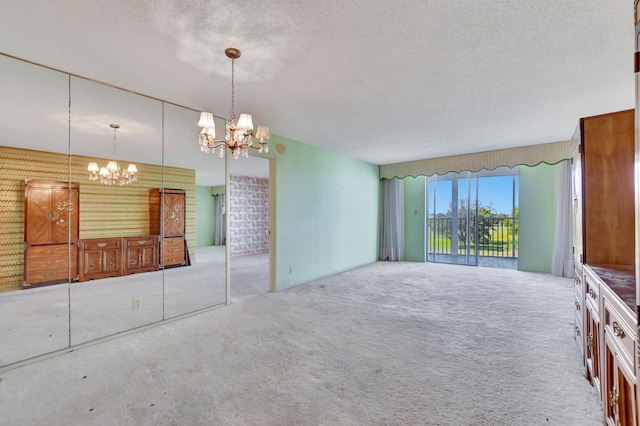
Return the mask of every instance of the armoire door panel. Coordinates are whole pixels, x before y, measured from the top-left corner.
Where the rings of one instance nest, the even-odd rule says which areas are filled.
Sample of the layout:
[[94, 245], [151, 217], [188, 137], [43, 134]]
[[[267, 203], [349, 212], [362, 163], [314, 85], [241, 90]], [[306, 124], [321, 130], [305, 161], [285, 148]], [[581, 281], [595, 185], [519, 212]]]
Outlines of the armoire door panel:
[[50, 196], [52, 191], [48, 188], [33, 188], [28, 191], [26, 202], [26, 215], [25, 242], [28, 244], [47, 244], [52, 243], [51, 238], [51, 211], [50, 209], [51, 203]]
[[78, 240], [77, 227], [74, 220], [78, 206], [78, 189], [57, 188], [52, 190], [52, 208], [49, 217], [51, 224], [51, 240], [56, 243], [69, 241], [74, 242]]

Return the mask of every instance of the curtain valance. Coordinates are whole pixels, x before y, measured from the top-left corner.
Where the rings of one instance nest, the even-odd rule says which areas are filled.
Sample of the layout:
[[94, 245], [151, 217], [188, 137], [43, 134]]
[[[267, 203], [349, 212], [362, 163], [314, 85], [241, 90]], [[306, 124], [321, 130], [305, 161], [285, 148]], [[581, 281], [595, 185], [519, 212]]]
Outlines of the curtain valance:
[[386, 165], [380, 165], [380, 179], [403, 178], [409, 176], [417, 176], [421, 175], [428, 176], [435, 174], [443, 175], [450, 172], [456, 172], [469, 171], [476, 172], [483, 169], [492, 170], [501, 166], [514, 167], [519, 165], [534, 166], [541, 163], [554, 164], [571, 158], [572, 140], [551, 143], [534, 145], [469, 154], [420, 160]]

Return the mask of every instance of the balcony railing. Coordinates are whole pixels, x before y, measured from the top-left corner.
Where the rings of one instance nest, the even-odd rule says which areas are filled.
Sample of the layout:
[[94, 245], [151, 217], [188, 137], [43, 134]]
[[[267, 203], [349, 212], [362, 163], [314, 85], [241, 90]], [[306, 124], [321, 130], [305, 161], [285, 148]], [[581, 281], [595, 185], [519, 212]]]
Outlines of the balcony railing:
[[467, 218], [457, 219], [457, 238], [452, 238], [452, 218], [446, 217], [428, 218], [428, 253], [433, 254], [446, 254], [453, 255], [457, 248], [457, 255], [474, 255], [492, 257], [518, 258], [518, 217], [477, 217], [473, 216], [468, 222]]

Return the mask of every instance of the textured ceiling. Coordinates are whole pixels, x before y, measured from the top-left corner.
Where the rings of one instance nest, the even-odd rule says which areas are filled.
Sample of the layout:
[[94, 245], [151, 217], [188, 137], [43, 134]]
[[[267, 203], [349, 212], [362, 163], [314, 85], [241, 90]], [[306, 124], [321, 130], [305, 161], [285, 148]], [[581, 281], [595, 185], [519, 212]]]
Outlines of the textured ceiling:
[[[222, 53], [227, 46], [240, 47], [243, 56], [236, 62], [236, 112], [252, 112], [255, 124], [267, 123], [273, 133], [377, 164], [382, 164], [570, 139], [579, 117], [635, 107], [633, 57], [634, 49], [633, 0], [461, 0], [364, 0], [280, 1], [150, 0], [0, 1], [0, 51], [12, 55], [187, 106], [225, 116], [230, 114], [230, 62]], [[194, 123], [194, 145], [198, 130]]]

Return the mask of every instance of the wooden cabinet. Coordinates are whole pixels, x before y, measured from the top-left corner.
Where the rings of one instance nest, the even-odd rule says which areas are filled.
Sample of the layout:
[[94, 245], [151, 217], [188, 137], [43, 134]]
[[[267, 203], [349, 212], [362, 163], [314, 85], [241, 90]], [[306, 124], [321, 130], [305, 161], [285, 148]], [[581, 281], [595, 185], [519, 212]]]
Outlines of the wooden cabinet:
[[79, 186], [75, 183], [35, 180], [26, 180], [24, 197], [25, 203], [24, 230], [25, 253], [24, 258], [24, 275], [23, 286], [27, 287], [38, 284], [67, 282], [76, 278], [77, 272], [77, 249], [75, 245], [78, 239], [79, 229]]
[[135, 273], [155, 271], [158, 270], [158, 238], [155, 234], [135, 237], [123, 237], [124, 256], [122, 264], [123, 266], [123, 275], [126, 275]]
[[101, 278], [121, 276], [121, 260], [122, 254], [121, 250], [122, 242], [122, 238], [118, 237], [116, 238], [104, 238], [86, 239], [80, 240], [80, 268], [79, 280], [84, 281]]
[[185, 241], [185, 216], [186, 194], [184, 190], [178, 189], [152, 189], [150, 192], [150, 213], [152, 224], [151, 228], [153, 233], [160, 235], [160, 268], [186, 265], [188, 256]]
[[634, 109], [581, 119], [573, 137], [572, 168], [572, 189], [574, 221], [574, 258], [576, 275], [574, 325], [583, 354], [586, 376], [599, 392], [607, 425], [638, 425], [636, 376], [637, 336], [635, 257], [634, 155], [635, 151], [634, 124], [635, 118]]

